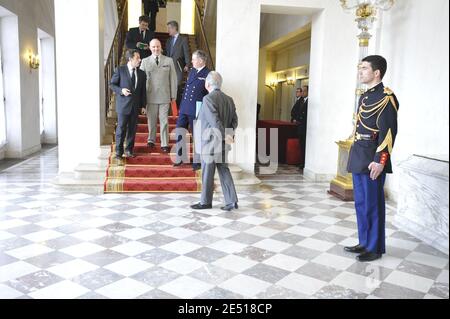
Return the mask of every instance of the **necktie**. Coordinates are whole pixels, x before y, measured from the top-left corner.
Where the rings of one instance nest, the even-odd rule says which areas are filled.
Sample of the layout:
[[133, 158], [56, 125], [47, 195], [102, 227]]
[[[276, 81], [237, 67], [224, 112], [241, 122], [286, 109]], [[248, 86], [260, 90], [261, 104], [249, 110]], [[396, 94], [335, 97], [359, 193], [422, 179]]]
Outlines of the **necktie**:
[[141, 34], [142, 40], [145, 40], [145, 31], [141, 31]]
[[159, 57], [156, 57], [156, 63], [158, 67], [159, 65]]
[[135, 74], [136, 69], [133, 68], [132, 72], [132, 76], [131, 78], [133, 89], [135, 89], [136, 85], [136, 72]]

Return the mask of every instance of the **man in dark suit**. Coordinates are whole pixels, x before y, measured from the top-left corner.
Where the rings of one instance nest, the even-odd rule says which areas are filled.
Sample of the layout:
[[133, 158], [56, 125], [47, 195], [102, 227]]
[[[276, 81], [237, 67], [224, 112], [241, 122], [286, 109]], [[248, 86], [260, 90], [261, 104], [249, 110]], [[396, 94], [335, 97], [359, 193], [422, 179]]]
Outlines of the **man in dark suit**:
[[141, 16], [139, 19], [139, 27], [135, 28], [131, 28], [127, 34], [126, 41], [126, 45], [128, 49], [138, 50], [140, 54], [141, 60], [151, 55], [151, 52], [149, 46], [150, 41], [155, 37], [155, 33], [149, 30], [149, 24], [150, 20], [148, 16]]
[[154, 32], [155, 30], [156, 32], [156, 20], [157, 14], [159, 11], [159, 7], [158, 0], [142, 0], [142, 1], [144, 5], [144, 14], [150, 18], [150, 30]]
[[175, 21], [171, 21], [167, 24], [168, 28], [168, 32], [170, 36], [166, 43], [166, 55], [172, 58], [174, 62], [177, 74], [178, 92], [177, 101], [177, 105], [180, 105], [182, 97], [182, 87], [183, 83], [184, 75], [189, 69], [190, 58], [188, 38], [184, 37], [179, 34], [179, 23]]
[[304, 169], [305, 161], [306, 140], [307, 130], [307, 122], [308, 100], [308, 90], [309, 90], [308, 86], [303, 86], [302, 88], [298, 88], [296, 93], [297, 97], [297, 101], [292, 110], [291, 115], [291, 121], [297, 124], [297, 130], [299, 138], [301, 155], [300, 160], [300, 169]]
[[[204, 97], [208, 94], [208, 92], [205, 87], [205, 82], [206, 78], [210, 72], [206, 66], [207, 56], [205, 52], [199, 50], [194, 52], [192, 58], [193, 68], [190, 73], [187, 81], [180, 108], [180, 114], [177, 123], [177, 155], [174, 166], [176, 167], [188, 162], [188, 151], [186, 148], [186, 132], [189, 127], [193, 132], [193, 124], [196, 117], [197, 103], [202, 102]], [[197, 155], [194, 155], [193, 169], [198, 170], [201, 168], [200, 161]]]
[[127, 64], [119, 67], [116, 71], [111, 80], [110, 87], [116, 94], [116, 111], [118, 115], [118, 124], [116, 130], [116, 159], [121, 161], [124, 151], [124, 146], [125, 138], [127, 135], [126, 157], [135, 157], [133, 152], [134, 146], [139, 112], [145, 114], [146, 100], [146, 76], [145, 72], [141, 71], [139, 67], [141, 60], [138, 50], [128, 50], [126, 53]]

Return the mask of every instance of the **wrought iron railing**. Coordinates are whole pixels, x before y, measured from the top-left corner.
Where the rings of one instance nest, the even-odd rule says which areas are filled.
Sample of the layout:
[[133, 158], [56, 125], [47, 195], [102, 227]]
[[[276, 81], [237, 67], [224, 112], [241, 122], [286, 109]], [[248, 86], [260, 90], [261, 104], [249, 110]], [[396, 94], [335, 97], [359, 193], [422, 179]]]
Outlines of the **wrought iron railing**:
[[195, 35], [196, 41], [198, 48], [204, 51], [208, 54], [208, 60], [207, 67], [211, 70], [215, 70], [215, 62], [212, 56], [205, 30], [205, 27], [203, 22], [205, 6], [205, 0], [195, 0], [195, 24], [194, 22], [195, 30]]
[[119, 65], [120, 65], [124, 50], [126, 35], [128, 31], [128, 0], [118, 0], [117, 2], [119, 17], [119, 21], [114, 38], [112, 46], [105, 64], [105, 70], [104, 74], [105, 84], [105, 92], [106, 114], [107, 117], [110, 112], [111, 107], [113, 100], [113, 93], [110, 88], [109, 85], [113, 74]]

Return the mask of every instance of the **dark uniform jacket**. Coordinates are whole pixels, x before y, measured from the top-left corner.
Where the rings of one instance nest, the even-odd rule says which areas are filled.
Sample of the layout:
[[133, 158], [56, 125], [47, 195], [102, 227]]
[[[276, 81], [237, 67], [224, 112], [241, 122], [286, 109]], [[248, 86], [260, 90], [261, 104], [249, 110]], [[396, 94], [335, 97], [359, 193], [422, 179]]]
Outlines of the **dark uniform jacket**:
[[208, 92], [205, 87], [205, 81], [210, 71], [205, 66], [198, 74], [195, 68], [190, 71], [187, 81], [185, 89], [180, 107], [180, 114], [184, 114], [196, 117], [196, 106], [197, 102], [201, 102], [206, 95], [208, 95]]
[[359, 104], [360, 106], [358, 111], [354, 143], [350, 150], [348, 165], [347, 170], [352, 173], [369, 173], [368, 165], [372, 162], [380, 163], [385, 165], [384, 173], [392, 173], [391, 155], [397, 133], [397, 114], [399, 107], [399, 103], [395, 95], [391, 90], [380, 83], [361, 96]]
[[306, 131], [307, 123], [307, 122], [308, 100], [305, 100], [302, 96], [296, 103], [292, 109], [291, 114], [291, 121], [296, 120], [296, 122], [299, 127], [299, 129]]

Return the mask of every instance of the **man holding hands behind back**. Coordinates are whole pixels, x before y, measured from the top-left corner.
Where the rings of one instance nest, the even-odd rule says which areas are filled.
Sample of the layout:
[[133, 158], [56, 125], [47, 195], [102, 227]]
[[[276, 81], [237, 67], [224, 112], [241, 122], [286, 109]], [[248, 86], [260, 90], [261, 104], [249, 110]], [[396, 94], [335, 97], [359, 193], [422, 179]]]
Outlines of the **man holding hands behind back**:
[[175, 101], [177, 94], [177, 77], [175, 67], [172, 58], [162, 55], [162, 51], [161, 42], [157, 39], [153, 39], [150, 43], [150, 48], [152, 52], [151, 56], [143, 60], [141, 65], [141, 69], [147, 76], [147, 112], [149, 132], [148, 145], [151, 149], [155, 147], [157, 131], [157, 122], [158, 116], [160, 122], [161, 144], [161, 150], [165, 153], [170, 153], [169, 142], [169, 124], [168, 120], [170, 105], [171, 102]]
[[236, 191], [232, 176], [228, 166], [228, 152], [234, 142], [234, 133], [238, 125], [238, 118], [236, 112], [236, 108], [232, 98], [221, 92], [222, 80], [220, 73], [212, 71], [207, 77], [205, 86], [209, 94], [204, 97], [202, 106], [199, 113], [195, 129], [196, 133], [194, 141], [201, 155], [202, 167], [202, 191], [200, 203], [191, 206], [192, 209], [198, 210], [211, 209], [212, 205], [214, 188], [214, 177], [216, 168], [217, 168], [226, 205], [220, 209], [229, 212], [238, 208], [238, 200]]
[[127, 64], [119, 67], [116, 71], [111, 80], [110, 87], [116, 94], [117, 98], [116, 109], [118, 116], [118, 125], [116, 129], [116, 158], [120, 164], [124, 153], [124, 146], [125, 138], [127, 135], [126, 157], [135, 157], [133, 152], [135, 141], [136, 131], [138, 120], [139, 112], [145, 113], [146, 101], [146, 73], [138, 69], [141, 62], [140, 53], [136, 50], [128, 50], [126, 53]]

